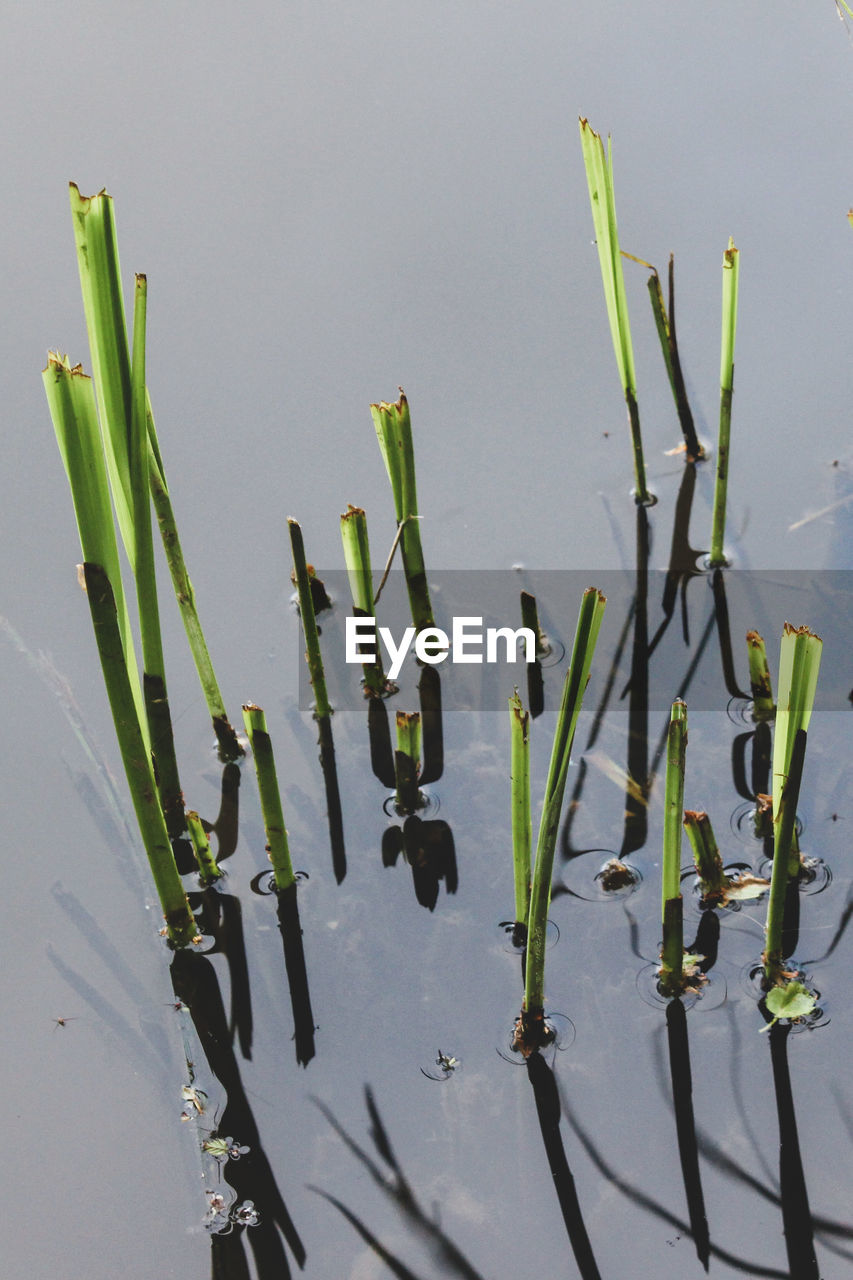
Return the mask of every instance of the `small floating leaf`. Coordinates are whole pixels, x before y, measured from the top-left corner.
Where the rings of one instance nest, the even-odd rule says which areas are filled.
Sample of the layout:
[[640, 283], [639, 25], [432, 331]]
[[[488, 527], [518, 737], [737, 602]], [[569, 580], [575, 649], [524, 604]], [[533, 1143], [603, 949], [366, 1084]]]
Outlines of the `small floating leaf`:
[[769, 887], [769, 880], [751, 875], [745, 875], [738, 878], [731, 878], [724, 895], [725, 901], [743, 901], [757, 898], [763, 895]]
[[807, 1016], [813, 1012], [816, 1006], [816, 997], [800, 981], [791, 981], [786, 984], [774, 987], [766, 996], [766, 1008], [775, 1016], [761, 1031], [767, 1031], [781, 1018], [796, 1020]]

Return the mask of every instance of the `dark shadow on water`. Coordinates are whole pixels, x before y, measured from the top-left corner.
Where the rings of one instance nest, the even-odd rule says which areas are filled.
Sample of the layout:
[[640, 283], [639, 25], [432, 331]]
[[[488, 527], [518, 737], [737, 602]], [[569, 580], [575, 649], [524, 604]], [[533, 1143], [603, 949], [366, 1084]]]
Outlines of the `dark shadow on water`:
[[600, 1274], [582, 1215], [573, 1176], [567, 1160], [560, 1131], [561, 1106], [554, 1073], [540, 1053], [534, 1051], [527, 1059], [527, 1069], [534, 1096], [541, 1133], [560, 1208], [581, 1280], [600, 1280]]
[[368, 701], [368, 726], [371, 768], [374, 775], [387, 790], [394, 790], [396, 783], [394, 751], [392, 744], [387, 706], [383, 700], [373, 698]]
[[[327, 1106], [315, 1097], [314, 1102], [331, 1126], [397, 1210], [408, 1229], [426, 1246], [440, 1275], [465, 1280], [484, 1280], [441, 1228], [438, 1221], [438, 1207], [433, 1205], [433, 1217], [428, 1216], [421, 1206], [396, 1157], [370, 1087], [365, 1086], [365, 1099], [371, 1122], [370, 1136], [378, 1155], [387, 1167], [388, 1172], [361, 1146], [350, 1136]], [[422, 1280], [382, 1246], [378, 1239], [357, 1216], [337, 1199], [316, 1185], [311, 1189], [336, 1207], [356, 1229], [362, 1238], [402, 1280]]]
[[[652, 1216], [665, 1222], [684, 1235], [692, 1234], [690, 1225], [641, 1188], [627, 1181], [605, 1159], [569, 1105], [564, 1092], [560, 1090], [563, 1113], [593, 1163], [604, 1178], [635, 1204]], [[751, 1262], [716, 1244], [711, 1240], [709, 1244], [709, 1255], [727, 1263], [731, 1268], [751, 1277], [767, 1277], [771, 1280], [792, 1280], [789, 1272]]]
[[[209, 1069], [222, 1086], [227, 1100], [217, 1125], [217, 1133], [230, 1136], [251, 1150], [238, 1161], [229, 1160], [221, 1170], [223, 1179], [235, 1190], [237, 1205], [251, 1201], [260, 1215], [258, 1223], [247, 1228], [237, 1224], [220, 1240], [212, 1234], [213, 1275], [224, 1280], [242, 1280], [246, 1274], [245, 1243], [250, 1245], [259, 1280], [289, 1280], [292, 1274], [285, 1243], [300, 1269], [306, 1261], [305, 1249], [286, 1206], [261, 1143], [260, 1134], [242, 1082], [214, 967], [205, 956], [182, 951], [176, 953], [170, 967], [175, 998], [187, 1006]], [[291, 1156], [296, 1164], [301, 1153], [292, 1151]]]
[[458, 886], [458, 875], [455, 852], [455, 845], [451, 829], [447, 823], [440, 819], [423, 820], [416, 815], [409, 815], [401, 826], [388, 827], [382, 836], [382, 860], [385, 867], [395, 866], [401, 852], [411, 867], [415, 895], [419, 904], [432, 911], [437, 903], [440, 885], [443, 880], [447, 894], [454, 894]]
[[801, 1156], [787, 1054], [790, 1025], [775, 1024], [769, 1031], [771, 1058], [779, 1127], [780, 1155], [780, 1193], [783, 1227], [791, 1274], [797, 1280], [821, 1280], [814, 1247], [814, 1232]]
[[236, 1033], [242, 1055], [246, 1060], [251, 1060], [253, 1029], [253, 1016], [249, 975], [242, 921], [242, 908], [239, 899], [221, 891], [219, 881], [216, 885], [203, 891], [200, 895], [190, 895], [191, 906], [196, 913], [201, 933], [214, 937], [214, 943], [206, 954], [220, 953], [224, 956], [228, 967], [231, 998], [230, 1004], [229, 1031], [232, 1045]]
[[638, 506], [636, 512], [636, 587], [633, 612], [634, 620], [630, 686], [628, 692], [628, 733], [627, 764], [628, 784], [625, 795], [623, 840], [618, 855], [620, 861], [643, 847], [647, 841], [648, 821], [647, 798], [649, 779], [648, 756], [649, 649], [648, 626], [648, 570], [651, 540], [651, 532], [646, 507]]
[[221, 781], [221, 792], [219, 813], [213, 825], [204, 824], [208, 833], [215, 833], [217, 840], [216, 861], [220, 864], [232, 855], [236, 849], [238, 840], [239, 794], [241, 779], [240, 766], [232, 762], [223, 767]]
[[750, 691], [743, 691], [738, 684], [735, 672], [728, 608], [723, 570], [715, 568], [712, 577], [715, 617], [718, 635], [723, 675], [726, 688], [731, 697], [743, 700], [750, 700]]
[[669, 1000], [666, 1013], [672, 1093], [679, 1154], [691, 1231], [695, 1243], [697, 1256], [706, 1273], [709, 1269], [710, 1241], [699, 1163], [693, 1109], [693, 1089], [685, 1008], [679, 998]]
[[285, 964], [289, 986], [294, 1023], [294, 1038], [297, 1063], [306, 1067], [315, 1055], [314, 1022], [307, 977], [302, 934], [297, 903], [298, 881], [277, 895], [277, 916], [283, 944]]
[[692, 578], [705, 576], [698, 563], [703, 553], [692, 548], [689, 539], [689, 528], [696, 481], [696, 465], [686, 462], [675, 505], [670, 553], [661, 604], [663, 619], [649, 644], [648, 657], [652, 655], [670, 624], [674, 615], [680, 588], [681, 594], [682, 633], [685, 646], [690, 645], [687, 600], [687, 586]]
[[347, 870], [342, 807], [336, 765], [335, 750], [330, 716], [325, 716], [318, 719], [318, 742], [320, 753], [320, 763], [324, 781], [333, 873], [339, 885], [345, 877]]
[[443, 776], [444, 758], [442, 704], [440, 675], [437, 667], [425, 665], [422, 671], [418, 685], [420, 706], [422, 741], [422, 765], [420, 770], [419, 785], [427, 785], [437, 781]]

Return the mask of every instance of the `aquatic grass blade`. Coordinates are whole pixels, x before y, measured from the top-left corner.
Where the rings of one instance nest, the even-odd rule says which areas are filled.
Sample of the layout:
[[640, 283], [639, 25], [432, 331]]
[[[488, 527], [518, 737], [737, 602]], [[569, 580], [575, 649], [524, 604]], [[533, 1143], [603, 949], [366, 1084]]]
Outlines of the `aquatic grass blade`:
[[72, 367], [67, 357], [51, 351], [42, 376], [54, 429], [70, 486], [84, 561], [101, 565], [109, 578], [115, 598], [118, 622], [131, 688], [146, 739], [148, 734], [144, 711], [144, 703], [127, 605], [122, 586], [119, 558], [102, 438], [98, 422], [93, 380], [85, 375], [80, 364]]
[[[234, 759], [242, 753], [225, 711], [196, 611], [194, 595], [184, 564], [147, 394], [143, 416], [144, 361], [140, 365], [140, 339], [144, 345], [144, 327], [134, 326], [134, 357], [138, 363], [135, 387], [125, 319], [113, 199], [104, 191], [86, 198], [72, 182], [69, 191], [81, 286], [102, 432], [118, 525], [132, 571], [137, 574], [137, 542], [145, 543], [145, 521], [138, 531], [133, 524], [143, 511], [143, 472], [150, 487], [176, 595], [223, 759]], [[145, 670], [165, 684], [152, 562], [143, 564], [143, 582], [136, 587], [143, 600], [140, 616]], [[145, 289], [138, 276], [133, 314], [144, 303]], [[170, 792], [174, 792], [177, 771], [164, 762]], [[161, 754], [167, 755], [169, 728], [161, 726]], [[165, 690], [156, 699], [161, 709], [165, 704]], [[145, 423], [148, 445], [141, 432], [140, 423]]]
[[302, 626], [306, 647], [306, 655], [315, 701], [315, 714], [319, 720], [332, 714], [328, 698], [313, 602], [301, 528], [295, 519], [289, 518], [288, 523]]
[[777, 705], [773, 750], [772, 775], [774, 854], [765, 934], [764, 979], [767, 986], [777, 985], [782, 975], [782, 935], [785, 900], [789, 876], [796, 871], [799, 860], [795, 843], [795, 822], [808, 730], [814, 702], [822, 652], [822, 640], [807, 627], [795, 627], [785, 623], [780, 652]]
[[764, 640], [758, 632], [750, 631], [746, 634], [751, 693], [753, 701], [753, 719], [758, 722], [769, 721], [775, 714], [775, 706], [773, 700], [771, 679]]
[[606, 157], [602, 138], [592, 130], [586, 118], [581, 117], [579, 123], [582, 152], [585, 167], [609, 325], [619, 374], [628, 410], [634, 464], [636, 501], [649, 506], [654, 500], [647, 486], [636, 393], [635, 366], [617, 225], [613, 184], [612, 141], [609, 141]]
[[688, 399], [680, 359], [675, 322], [674, 279], [674, 256], [670, 254], [668, 272], [669, 310], [665, 304], [659, 274], [654, 267], [647, 283], [654, 317], [664, 361], [685, 443], [685, 459], [689, 464], [705, 458], [705, 452], [698, 438]]
[[418, 631], [434, 626], [434, 621], [421, 542], [417, 498], [414, 453], [409, 405], [402, 390], [396, 403], [380, 402], [370, 406], [372, 418], [392, 489], [397, 523], [401, 529], [400, 546], [414, 625]]
[[403, 711], [396, 711], [395, 783], [396, 787], [395, 803], [399, 811], [409, 814], [414, 813], [423, 803], [418, 785], [420, 774], [422, 733], [421, 716], [419, 712], [408, 713]]
[[687, 834], [692, 851], [703, 898], [723, 892], [726, 886], [726, 877], [711, 823], [707, 813], [703, 811], [685, 810], [683, 814], [683, 827]]
[[720, 385], [720, 414], [712, 518], [711, 543], [709, 562], [712, 568], [722, 567], [727, 563], [723, 549], [725, 526], [733, 389], [734, 355], [737, 317], [739, 278], [739, 252], [730, 236], [723, 260]]
[[146, 350], [147, 283], [145, 275], [138, 274], [135, 279], [133, 341], [131, 369], [131, 408], [128, 456], [132, 512], [133, 561], [143, 665], [143, 689], [150, 740], [155, 754], [157, 784], [170, 836], [174, 839], [182, 835], [186, 828], [182, 789], [180, 783], [167, 690], [157, 591], [149, 482], [149, 450], [147, 433]]
[[83, 197], [74, 182], [68, 185], [82, 295], [99, 413], [118, 524], [131, 566], [134, 570], [133, 506], [129, 456], [131, 405], [131, 368], [122, 291], [113, 201], [104, 190], [91, 197]]
[[664, 994], [672, 996], [680, 994], [683, 984], [683, 909], [680, 888], [680, 865], [682, 833], [684, 785], [687, 736], [687, 708], [683, 701], [676, 699], [672, 704], [667, 739], [667, 753], [665, 779], [662, 878], [662, 910], [663, 940], [660, 971], [660, 982]]
[[84, 568], [87, 595], [106, 688], [132, 801], [171, 941], [177, 946], [183, 946], [194, 940], [197, 930], [177, 868], [155, 783], [150, 753], [143, 732], [143, 721], [134, 699], [117, 618], [114, 594], [108, 576], [103, 567], [86, 562]]
[[[350, 504], [347, 511], [340, 516], [343, 551], [356, 616], [375, 617], [372, 573], [366, 517], [364, 510]], [[365, 692], [379, 697], [390, 691], [377, 650], [376, 661], [363, 663]]]
[[149, 487], [166, 559], [185, 631], [219, 748], [220, 759], [227, 762], [237, 760], [243, 752], [227, 714], [198, 613], [194, 589], [187, 570], [167, 483], [149, 397], [146, 402], [146, 422], [149, 451]]
[[268, 856], [273, 868], [276, 891], [280, 893], [290, 888], [295, 881], [271, 741], [268, 731], [264, 711], [255, 704], [250, 703], [243, 706], [243, 719], [255, 760], [260, 800], [266, 836]]
[[192, 844], [199, 872], [199, 878], [203, 886], [207, 887], [216, 880], [222, 878], [224, 873], [217, 863], [211, 849], [209, 840], [203, 824], [197, 812], [189, 810], [186, 814], [187, 826]]
[[531, 854], [532, 834], [530, 788], [530, 713], [524, 710], [517, 688], [509, 700], [511, 754], [510, 759], [511, 787], [511, 816], [514, 880], [515, 916], [514, 938], [517, 943], [526, 942], [531, 886]]
[[555, 850], [573, 739], [587, 684], [606, 602], [604, 595], [594, 587], [585, 591], [580, 609], [570, 663], [565, 678], [546, 785], [544, 804], [538, 834], [531, 890], [526, 960], [525, 1011], [530, 1017], [540, 1014], [544, 1006], [544, 981], [545, 939]]

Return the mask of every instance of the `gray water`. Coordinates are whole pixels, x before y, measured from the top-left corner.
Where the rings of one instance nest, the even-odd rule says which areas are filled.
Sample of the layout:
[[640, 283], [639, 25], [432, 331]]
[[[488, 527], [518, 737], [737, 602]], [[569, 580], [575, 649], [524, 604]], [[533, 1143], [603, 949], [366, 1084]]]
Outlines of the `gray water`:
[[[424, 1205], [441, 1202], [443, 1227], [485, 1276], [513, 1271], [533, 1215], [532, 1264], [574, 1275], [524, 1073], [495, 1055], [520, 999], [516, 959], [504, 955], [495, 925], [511, 911], [504, 718], [492, 713], [447, 718], [440, 815], [454, 830], [460, 888], [429, 913], [415, 902], [408, 868], [380, 866], [384, 789], [369, 775], [364, 717], [341, 715], [335, 726], [347, 845], [347, 880], [334, 886], [312, 721], [298, 710], [300, 637], [289, 603], [286, 515], [299, 517], [313, 561], [339, 568], [338, 514], [352, 501], [367, 508], [375, 548], [390, 545], [395, 522], [367, 406], [404, 386], [413, 410], [425, 552], [433, 569], [614, 570], [633, 566], [635, 514], [624, 411], [605, 317], [576, 117], [612, 135], [622, 245], [662, 268], [675, 252], [679, 339], [701, 435], [716, 434], [721, 253], [732, 234], [742, 258], [728, 543], [735, 571], [850, 569], [849, 305], [852, 252], [849, 95], [853, 46], [831, 0], [779, 11], [767, 6], [617, 3], [606, 6], [274, 5], [148, 5], [137, 13], [51, 3], [6, 14], [2, 93], [7, 189], [3, 326], [6, 472], [0, 676], [7, 713], [3, 920], [7, 1235], [7, 1275], [205, 1276], [211, 1269], [196, 1121], [180, 1122], [188, 1022], [177, 1012], [145, 867], [105, 806], [104, 767], [120, 772], [85, 605], [76, 584], [77, 532], [39, 378], [49, 346], [88, 362], [67, 199], [67, 181], [115, 196], [123, 271], [149, 274], [149, 386], [188, 562], [231, 718], [251, 698], [268, 708], [296, 862], [311, 874], [300, 899], [318, 1050], [309, 1068], [298, 1068], [273, 899], [252, 897], [248, 883], [265, 863], [252, 770], [244, 767], [241, 838], [228, 883], [242, 902], [257, 1025], [252, 1060], [239, 1063], [270, 1164], [307, 1251], [306, 1275], [359, 1280], [386, 1272], [314, 1183], [352, 1208], [421, 1276], [444, 1273], [415, 1259], [400, 1221], [306, 1096], [319, 1096], [357, 1140], [367, 1144], [366, 1082]], [[602, 1174], [564, 1117], [564, 1141], [602, 1276], [653, 1276], [700, 1274], [686, 1233], [639, 1207], [623, 1188], [640, 1186], [683, 1218], [661, 1015], [636, 996], [637, 971], [655, 954], [657, 813], [643, 852], [639, 942], [619, 905], [605, 905], [579, 949], [567, 898], [554, 901], [562, 953], [554, 1000], [576, 1023], [577, 1042], [556, 1060], [562, 1086], [619, 1176]], [[712, 1090], [714, 1110], [698, 1118], [734, 1158], [772, 1187], [776, 1154], [768, 1049], [739, 973], [760, 950], [760, 926], [737, 924], [726, 960], [734, 1000], [690, 1022], [695, 1091]], [[843, 1219], [850, 1176], [844, 1011], [832, 1007], [846, 936], [817, 979], [833, 1017], [818, 1033], [791, 1038], [790, 1059], [813, 1213]], [[849, 730], [841, 712], [825, 714], [810, 735], [825, 764], [811, 776], [805, 828], [834, 871], [831, 889], [804, 902], [814, 957], [840, 925], [848, 895]], [[639, 267], [627, 272], [650, 483], [655, 492], [651, 567], [665, 568], [679, 479], [678, 430]], [[170, 688], [187, 799], [215, 817], [220, 775], [177, 614], [164, 608]], [[743, 1190], [709, 1160], [706, 1193], [712, 1237], [742, 1259], [786, 1274], [778, 1207]], [[729, 772], [731, 725], [721, 707], [691, 730], [691, 750], [720, 787], [718, 836], [737, 802]], [[623, 795], [594, 768], [576, 830], [578, 847], [619, 848]], [[690, 541], [706, 547], [713, 477], [699, 472]], [[439, 1049], [462, 1056], [462, 1071], [444, 1084], [424, 1080]], [[614, 714], [601, 750], [623, 764], [625, 727]], [[549, 721], [536, 736], [539, 788], [546, 768]], [[826, 1252], [823, 1275], [842, 1276], [847, 1260]], [[696, 1061], [715, 1062], [713, 1087]], [[712, 1274], [736, 1274], [716, 1255]], [[607, 1128], [615, 1110], [628, 1135]]]

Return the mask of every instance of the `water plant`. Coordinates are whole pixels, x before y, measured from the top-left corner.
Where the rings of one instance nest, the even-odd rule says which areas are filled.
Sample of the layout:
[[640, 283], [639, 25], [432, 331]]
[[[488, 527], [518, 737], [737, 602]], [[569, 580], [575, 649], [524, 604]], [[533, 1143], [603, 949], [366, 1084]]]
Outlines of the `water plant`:
[[753, 719], [758, 722], [768, 721], [773, 718], [775, 711], [772, 693], [772, 685], [764, 640], [758, 632], [751, 630], [746, 634], [751, 690], [753, 702]]
[[731, 876], [725, 872], [709, 816], [705, 811], [684, 810], [683, 824], [691, 846], [700, 886], [703, 906], [708, 907], [726, 905], [731, 902], [753, 899], [760, 896], [769, 886], [769, 880], [747, 874]]
[[737, 315], [739, 270], [739, 253], [731, 236], [723, 257], [720, 387], [720, 412], [712, 518], [711, 543], [709, 562], [711, 568], [724, 567], [727, 562], [723, 552], [733, 390], [734, 354]]
[[226, 713], [200, 623], [193, 590], [183, 558], [145, 382], [145, 323], [147, 304], [146, 276], [137, 276], [134, 299], [133, 362], [128, 345], [113, 202], [105, 191], [85, 198], [73, 182], [69, 186], [72, 219], [100, 425], [117, 522], [137, 586], [144, 668], [151, 691], [146, 700], [158, 725], [158, 775], [162, 775], [167, 815], [175, 812], [177, 776], [167, 702], [150, 529], [150, 501], [154, 503], [163, 544], [181, 614], [223, 759], [235, 759], [241, 752]]
[[551, 654], [551, 645], [540, 623], [536, 597], [527, 591], [522, 591], [520, 595], [522, 626], [532, 631], [535, 637], [535, 647], [536, 661], [527, 664], [527, 694], [530, 718], [535, 719], [544, 712], [544, 684], [541, 659]]
[[130, 680], [126, 653], [118, 622], [115, 598], [108, 576], [101, 566], [87, 563], [83, 567], [85, 585], [104, 679], [122, 759], [138, 824], [165, 920], [168, 937], [175, 946], [185, 946], [197, 937], [198, 930], [178, 872], [162, 807], [157, 792], [149, 747]]
[[524, 710], [517, 688], [509, 700], [510, 730], [511, 818], [514, 877], [515, 916], [513, 927], [513, 941], [516, 946], [524, 946], [526, 942], [531, 888], [531, 853], [532, 831], [530, 803], [530, 713]]
[[667, 739], [664, 810], [662, 880], [662, 913], [663, 935], [659, 981], [662, 993], [668, 996], [678, 996], [684, 989], [683, 904], [680, 888], [680, 859], [687, 731], [687, 708], [683, 701], [676, 699], [672, 704]]
[[794, 627], [786, 621], [781, 642], [772, 770], [774, 853], [765, 932], [764, 983], [768, 989], [784, 982], [782, 935], [786, 894], [789, 877], [799, 872], [799, 855], [794, 841], [796, 812], [805, 755], [808, 728], [813, 708], [822, 651], [822, 640], [806, 626]]
[[170, 835], [156, 785], [151, 752], [150, 728], [139, 678], [128, 609], [123, 589], [93, 383], [78, 366], [72, 367], [68, 359], [51, 352], [43, 377], [50, 412], [69, 482], [85, 562], [82, 569], [103, 675], [132, 801], [170, 937], [175, 945], [186, 945], [197, 933], [172, 853]]
[[545, 1043], [549, 1034], [544, 1014], [544, 980], [547, 915], [550, 902], [553, 864], [564, 794], [575, 731], [589, 677], [597, 640], [607, 599], [597, 588], [587, 588], [582, 598], [570, 662], [564, 682], [561, 704], [557, 720], [538, 834], [530, 896], [525, 964], [525, 991], [522, 1012], [516, 1024], [513, 1046], [527, 1056]]
[[395, 802], [398, 812], [412, 814], [424, 803], [418, 788], [421, 751], [421, 717], [419, 712], [408, 713], [403, 711], [396, 711], [396, 732], [395, 771], [396, 787]]
[[306, 655], [315, 702], [315, 714], [319, 721], [332, 715], [327, 693], [312, 593], [301, 528], [295, 519], [289, 518], [288, 523], [300, 613], [306, 648]]
[[399, 539], [413, 622], [418, 631], [435, 626], [420, 536], [413, 443], [409, 405], [401, 388], [399, 398], [395, 403], [379, 402], [370, 406], [380, 448], [392, 490]]
[[670, 254], [668, 269], [668, 310], [665, 303], [658, 270], [653, 267], [647, 283], [654, 317], [664, 360], [685, 442], [685, 459], [689, 464], [705, 458], [705, 451], [698, 438], [688, 399], [681, 365], [676, 333], [674, 287], [674, 255]]
[[272, 746], [267, 727], [264, 711], [257, 704], [249, 703], [243, 706], [243, 718], [255, 761], [260, 799], [267, 842], [267, 851], [273, 870], [276, 891], [281, 894], [290, 888], [295, 882], [276, 771]]
[[606, 157], [602, 137], [593, 131], [585, 117], [579, 119], [580, 135], [611, 336], [627, 409], [633, 453], [636, 502], [651, 506], [654, 500], [647, 487], [636, 387], [634, 359], [617, 226], [613, 184], [612, 141], [608, 139], [608, 148]]
[[199, 877], [203, 886], [208, 887], [224, 875], [212, 853], [209, 841], [203, 823], [196, 811], [188, 811], [186, 815], [187, 825], [199, 872]]
[[[366, 516], [364, 510], [350, 504], [347, 511], [340, 516], [342, 543], [354, 609], [358, 616], [375, 618], [372, 574]], [[387, 682], [377, 646], [375, 661], [363, 663], [365, 695], [377, 697], [393, 691], [397, 687]]]

